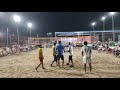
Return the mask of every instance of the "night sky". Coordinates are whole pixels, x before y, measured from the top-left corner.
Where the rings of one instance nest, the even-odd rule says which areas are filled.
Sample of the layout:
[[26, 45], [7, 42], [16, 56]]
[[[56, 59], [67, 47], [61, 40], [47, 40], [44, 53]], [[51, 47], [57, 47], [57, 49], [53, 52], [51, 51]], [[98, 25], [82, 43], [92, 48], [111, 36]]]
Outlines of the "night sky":
[[[97, 26], [94, 28], [97, 30], [102, 30], [102, 21], [100, 19], [103, 15], [107, 15], [109, 13], [107, 12], [4, 12], [4, 14], [0, 14], [0, 32], [6, 32], [6, 27], [8, 27], [11, 34], [14, 33], [16, 33], [16, 24], [13, 20], [12, 16], [15, 14], [17, 14], [21, 16], [21, 22], [19, 24], [19, 31], [21, 35], [25, 36], [29, 35], [29, 30], [27, 26], [27, 22], [32, 22], [33, 24], [32, 32], [32, 36], [37, 36], [35, 35], [39, 34], [39, 36], [47, 36], [48, 31], [49, 32], [52, 32], [54, 37], [54, 32], [72, 31], [83, 31], [92, 30], [92, 27], [90, 26], [93, 21], [95, 21], [97, 22]], [[120, 13], [117, 13], [114, 17], [115, 25], [115, 27], [117, 30], [119, 26], [120, 28]], [[106, 20], [106, 25], [105, 29], [109, 29], [109, 31], [112, 27], [111, 19], [112, 20], [110, 16], [108, 16], [108, 18]]]

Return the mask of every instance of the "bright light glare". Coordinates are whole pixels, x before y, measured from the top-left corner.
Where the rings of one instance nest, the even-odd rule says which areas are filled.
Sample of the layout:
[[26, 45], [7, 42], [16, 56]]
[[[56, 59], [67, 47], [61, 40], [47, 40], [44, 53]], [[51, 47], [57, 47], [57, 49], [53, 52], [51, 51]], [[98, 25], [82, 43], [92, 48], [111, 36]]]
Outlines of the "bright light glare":
[[113, 15], [117, 12], [110, 12], [110, 15]]
[[94, 22], [90, 25], [95, 26], [96, 24], [96, 22]]
[[6, 14], [4, 12], [0, 12], [0, 16], [2, 16]]
[[50, 32], [48, 33], [46, 34], [48, 35], [52, 35], [52, 33]]
[[32, 27], [32, 23], [28, 23], [28, 27], [32, 28], [30, 27]]
[[20, 16], [16, 15], [14, 15], [13, 18], [15, 22], [20, 22]]
[[106, 18], [105, 16], [104, 16], [100, 19], [104, 21]]
[[50, 35], [53, 33], [49, 32], [49, 36]]

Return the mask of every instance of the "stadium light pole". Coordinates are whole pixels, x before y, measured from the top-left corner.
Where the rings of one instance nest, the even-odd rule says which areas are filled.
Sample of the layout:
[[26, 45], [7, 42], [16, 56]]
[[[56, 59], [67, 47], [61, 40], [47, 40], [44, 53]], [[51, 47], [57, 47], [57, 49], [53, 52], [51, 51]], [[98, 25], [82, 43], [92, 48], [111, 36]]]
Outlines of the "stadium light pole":
[[10, 40], [10, 47], [11, 45], [11, 35], [9, 36]]
[[103, 27], [102, 38], [102, 43], [104, 40], [104, 33], [103, 33], [105, 30], [105, 21], [106, 17], [104, 15], [101, 19], [103, 22]]
[[[31, 43], [30, 39], [31, 37], [31, 33], [32, 23], [29, 22], [28, 25], [29, 29], [30, 27], [30, 38], [28, 38], [28, 45], [30, 49]], [[28, 51], [29, 53], [29, 48]]]
[[18, 46], [19, 44], [19, 33], [18, 28], [18, 24], [21, 20], [20, 16], [16, 15], [14, 15], [13, 18], [14, 20], [17, 24], [17, 29], [18, 41]]
[[[6, 13], [4, 12], [0, 12], [0, 18], [4, 18], [2, 17], [6, 16]], [[7, 48], [8, 46], [8, 27], [7, 29]]]
[[94, 28], [96, 24], [96, 22], [93, 22], [91, 25], [93, 26], [93, 30], [94, 36], [94, 44], [95, 42], [95, 29]]
[[52, 33], [50, 32], [49, 31], [50, 39], [50, 44], [51, 42], [51, 37]]
[[49, 33], [47, 33], [48, 38], [49, 37]]
[[111, 12], [109, 13], [112, 17], [112, 24], [113, 36], [113, 40], [115, 43], [115, 39], [114, 26], [114, 14], [115, 16], [116, 12]]
[[8, 27], [7, 29], [7, 48], [8, 46]]
[[38, 35], [37, 33], [37, 37], [38, 39]]
[[79, 35], [80, 33], [78, 31], [78, 37], [77, 41], [79, 42]]
[[31, 34], [32, 22], [31, 24], [29, 21], [28, 26], [30, 29], [30, 37], [31, 39]]

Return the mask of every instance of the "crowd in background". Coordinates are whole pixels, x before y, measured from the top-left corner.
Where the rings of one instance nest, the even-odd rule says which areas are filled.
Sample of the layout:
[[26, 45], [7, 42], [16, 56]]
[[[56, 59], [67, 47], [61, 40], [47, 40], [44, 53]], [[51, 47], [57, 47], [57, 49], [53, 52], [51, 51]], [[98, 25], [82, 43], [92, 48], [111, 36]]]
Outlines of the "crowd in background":
[[119, 44], [116, 42], [111, 41], [113, 42], [104, 42], [98, 41], [97, 43], [93, 44], [92, 45], [94, 50], [97, 50], [100, 54], [102, 52], [106, 52], [106, 54], [111, 53], [116, 56], [118, 56], [120, 53], [120, 44]]
[[[115, 55], [118, 56], [120, 52], [120, 44], [119, 44], [116, 42], [110, 41], [112, 42], [103, 42], [99, 41], [95, 43], [91, 43], [87, 44], [92, 47], [91, 48], [94, 50], [97, 50], [99, 53], [104, 52], [108, 53], [106, 54], [111, 53]], [[21, 52], [28, 52], [26, 51], [30, 50], [28, 51], [33, 50], [37, 48], [37, 44], [35, 43], [36, 44], [31, 43], [33, 44], [28, 46], [28, 44], [18, 45], [13, 45], [9, 47], [0, 47], [0, 57], [14, 54]], [[46, 48], [51, 48], [52, 46], [52, 44], [46, 43], [41, 47]], [[84, 45], [82, 43], [78, 43], [80, 44], [78, 45], [74, 43], [72, 43], [70, 44], [74, 47], [81, 47]], [[64, 43], [64, 45], [63, 43], [64, 47], [68, 47], [68, 43]]]
[[30, 50], [28, 51], [33, 50], [38, 46], [34, 45], [30, 45], [30, 46], [23, 44], [25, 45], [13, 45], [10, 47], [0, 47], [0, 57], [9, 55], [18, 54], [21, 52], [28, 52], [26, 51]]

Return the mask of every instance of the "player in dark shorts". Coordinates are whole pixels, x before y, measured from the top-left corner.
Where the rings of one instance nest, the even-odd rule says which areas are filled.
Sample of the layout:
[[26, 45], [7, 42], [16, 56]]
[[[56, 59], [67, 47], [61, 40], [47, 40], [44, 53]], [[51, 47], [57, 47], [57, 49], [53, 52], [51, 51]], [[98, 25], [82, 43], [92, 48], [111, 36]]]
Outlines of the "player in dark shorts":
[[58, 65], [60, 68], [60, 58], [62, 61], [62, 68], [64, 65], [64, 54], [63, 56], [64, 47], [61, 43], [61, 41], [59, 41], [59, 43], [56, 48], [58, 55], [57, 57], [58, 61]]
[[52, 47], [52, 51], [54, 59], [51, 64], [51, 68], [52, 66], [52, 65], [55, 61], [57, 66], [57, 61], [56, 48], [56, 42], [54, 42]]
[[69, 65], [71, 61], [72, 66], [71, 64], [70, 67], [74, 67], [73, 62], [73, 57], [72, 59], [73, 55], [73, 47], [69, 41], [69, 46], [67, 52], [69, 52], [69, 59], [68, 57], [69, 60], [67, 64], [68, 65]]

